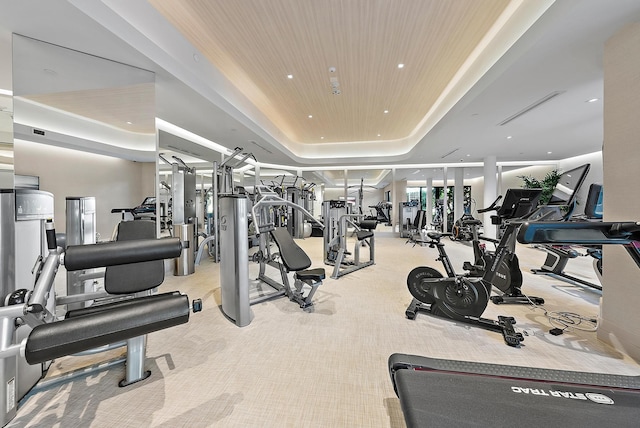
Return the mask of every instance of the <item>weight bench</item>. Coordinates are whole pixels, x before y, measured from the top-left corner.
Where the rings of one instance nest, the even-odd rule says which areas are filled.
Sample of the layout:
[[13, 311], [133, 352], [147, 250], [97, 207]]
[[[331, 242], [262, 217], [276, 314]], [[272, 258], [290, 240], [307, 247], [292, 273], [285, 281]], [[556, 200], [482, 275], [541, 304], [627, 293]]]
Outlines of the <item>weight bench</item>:
[[[119, 225], [118, 241], [88, 245], [69, 246], [66, 250], [64, 259], [66, 269], [70, 271], [106, 267], [104, 283], [105, 290], [109, 295], [124, 296], [121, 300], [69, 311], [64, 320], [35, 326], [26, 341], [25, 358], [30, 365], [124, 341], [127, 345], [126, 376], [118, 385], [125, 386], [147, 378], [152, 373], [144, 370], [146, 334], [188, 322], [191, 309], [188, 296], [173, 292], [154, 295], [150, 292], [164, 281], [164, 259], [179, 257], [182, 251], [182, 244], [178, 238], [150, 239], [140, 239], [155, 235], [155, 226], [153, 222], [139, 220], [134, 222], [124, 222]], [[194, 311], [200, 310], [200, 301], [195, 301]]]
[[388, 365], [394, 389], [399, 399], [407, 427], [457, 427], [480, 426], [537, 428], [541, 426], [584, 427], [637, 427], [640, 404], [640, 376], [628, 376], [568, 371], [438, 359], [402, 354], [394, 354], [389, 357]]
[[[298, 303], [302, 309], [313, 305], [312, 300], [317, 288], [325, 277], [325, 268], [320, 268], [308, 269], [312, 263], [308, 256], [295, 242], [285, 227], [277, 227], [270, 231], [270, 236], [277, 247], [280, 261], [278, 265], [281, 275], [284, 287], [284, 292], [290, 299]], [[288, 272], [294, 272], [294, 277], [295, 281], [293, 291], [290, 287], [288, 277]], [[311, 288], [309, 292], [305, 295], [303, 289], [305, 284]]]

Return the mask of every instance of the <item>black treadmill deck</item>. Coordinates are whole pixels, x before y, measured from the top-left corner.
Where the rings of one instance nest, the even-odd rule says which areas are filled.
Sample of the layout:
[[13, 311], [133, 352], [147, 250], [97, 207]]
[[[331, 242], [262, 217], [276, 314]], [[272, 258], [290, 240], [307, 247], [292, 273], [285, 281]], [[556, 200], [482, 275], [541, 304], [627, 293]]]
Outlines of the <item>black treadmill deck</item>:
[[546, 426], [579, 427], [640, 427], [640, 377], [564, 371], [434, 359], [394, 353], [389, 360], [389, 367], [408, 427], [470, 427], [475, 426], [490, 427], [542, 427]]

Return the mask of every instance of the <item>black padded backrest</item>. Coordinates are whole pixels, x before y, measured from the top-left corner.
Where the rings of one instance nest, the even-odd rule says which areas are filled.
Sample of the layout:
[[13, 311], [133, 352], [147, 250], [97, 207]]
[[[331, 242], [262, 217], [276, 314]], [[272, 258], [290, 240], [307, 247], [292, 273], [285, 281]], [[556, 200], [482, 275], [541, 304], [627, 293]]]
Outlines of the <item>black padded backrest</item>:
[[594, 183], [590, 185], [584, 211], [585, 215], [588, 219], [603, 219], [603, 214], [602, 185], [600, 184]]
[[270, 232], [270, 233], [279, 250], [281, 260], [288, 271], [300, 271], [306, 269], [311, 266], [311, 261], [307, 254], [297, 245], [285, 227], [277, 227]]
[[418, 229], [422, 229], [425, 228], [426, 222], [426, 211], [424, 210], [419, 210], [417, 213], [413, 223], [413, 226]]
[[[105, 271], [105, 290], [111, 294], [129, 294], [149, 290], [158, 286], [164, 281], [164, 260], [154, 260], [150, 261], [111, 266], [107, 267]], [[118, 226], [116, 241], [121, 241], [145, 239], [151, 239], [156, 238], [156, 232], [155, 223], [151, 221], [140, 220], [120, 222]]]

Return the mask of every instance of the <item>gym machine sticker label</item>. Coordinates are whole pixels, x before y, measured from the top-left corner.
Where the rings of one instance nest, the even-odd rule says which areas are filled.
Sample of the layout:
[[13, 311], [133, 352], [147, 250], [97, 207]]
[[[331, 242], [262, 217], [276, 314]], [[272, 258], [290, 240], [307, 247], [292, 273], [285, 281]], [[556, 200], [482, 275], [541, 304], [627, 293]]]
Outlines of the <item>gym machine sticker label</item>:
[[529, 394], [538, 396], [542, 396], [580, 400], [588, 400], [595, 403], [612, 405], [614, 402], [611, 398], [603, 394], [597, 393], [586, 393], [570, 392], [550, 390], [546, 391], [542, 389], [521, 387], [513, 386], [515, 387], [511, 387], [512, 392], [520, 394]]
[[15, 406], [15, 377], [10, 379], [7, 383], [6, 388], [6, 407], [7, 411], [8, 411], [12, 410]]

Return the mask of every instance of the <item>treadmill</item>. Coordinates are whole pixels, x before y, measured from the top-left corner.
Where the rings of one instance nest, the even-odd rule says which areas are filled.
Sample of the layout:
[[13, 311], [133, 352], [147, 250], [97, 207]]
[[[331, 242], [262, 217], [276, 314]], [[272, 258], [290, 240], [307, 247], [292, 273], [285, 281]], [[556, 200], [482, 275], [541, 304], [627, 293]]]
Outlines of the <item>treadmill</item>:
[[577, 428], [640, 427], [640, 376], [628, 376], [544, 369], [428, 358], [414, 355], [394, 354], [389, 357], [389, 369], [394, 388], [399, 398], [407, 427], [454, 427], [531, 428], [550, 427]]

